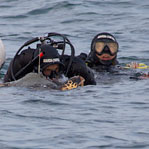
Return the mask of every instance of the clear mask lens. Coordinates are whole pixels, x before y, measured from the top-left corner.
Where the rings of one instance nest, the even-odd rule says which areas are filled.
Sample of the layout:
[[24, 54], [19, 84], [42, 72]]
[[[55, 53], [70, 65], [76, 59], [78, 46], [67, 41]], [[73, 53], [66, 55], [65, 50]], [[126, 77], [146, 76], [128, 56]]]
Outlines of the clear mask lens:
[[112, 54], [113, 54], [117, 53], [118, 49], [118, 44], [115, 42], [106, 42], [108, 43], [104, 42], [97, 42], [95, 46], [95, 49], [97, 53], [101, 54], [102, 53], [105, 46], [108, 46], [111, 53]]

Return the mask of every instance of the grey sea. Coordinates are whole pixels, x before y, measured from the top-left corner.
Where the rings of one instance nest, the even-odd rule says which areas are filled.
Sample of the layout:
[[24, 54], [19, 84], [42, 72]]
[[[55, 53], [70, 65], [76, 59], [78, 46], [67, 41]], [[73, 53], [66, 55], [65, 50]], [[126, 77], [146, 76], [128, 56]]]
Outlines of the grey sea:
[[[21, 86], [5, 87], [0, 88], [0, 149], [137, 149], [149, 149], [149, 80], [131, 80], [129, 75], [121, 75], [113, 76], [110, 74], [106, 73], [104, 74], [96, 74], [97, 85], [93, 86], [91, 85], [67, 91], [50, 90], [47, 88], [30, 88]], [[102, 32], [108, 32], [113, 34], [119, 43], [118, 59], [121, 65], [136, 61], [149, 65], [149, 0], [35, 0], [0, 0], [0, 39], [2, 39], [6, 48], [6, 61], [0, 72], [1, 83], [12, 58], [13, 58], [16, 52], [27, 40], [45, 35], [49, 32], [58, 32], [66, 35], [75, 47], [76, 55], [82, 52], [89, 53], [91, 41], [96, 34]], [[147, 70], [135, 70], [138, 71], [149, 71]]]

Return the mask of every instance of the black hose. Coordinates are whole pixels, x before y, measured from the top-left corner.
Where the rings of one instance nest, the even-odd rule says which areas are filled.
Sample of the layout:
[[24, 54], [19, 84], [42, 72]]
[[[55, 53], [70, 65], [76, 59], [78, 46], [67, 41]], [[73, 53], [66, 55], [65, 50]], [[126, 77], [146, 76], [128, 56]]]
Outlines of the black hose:
[[62, 54], [63, 55], [64, 55], [66, 42], [70, 47], [71, 49], [71, 54], [69, 63], [65, 74], [67, 76], [69, 70], [71, 66], [73, 59], [75, 55], [75, 50], [73, 46], [69, 40], [68, 38], [61, 34], [57, 33], [53, 33], [55, 32], [52, 33], [48, 33], [48, 37], [58, 35], [56, 36], [60, 36], [63, 37], [64, 41], [64, 48]]
[[38, 54], [35, 58], [26, 65], [20, 70], [15, 74], [15, 78], [16, 78], [26, 69], [32, 64], [39, 58], [39, 56]]
[[27, 46], [35, 42], [39, 41], [39, 38], [37, 37], [35, 38], [34, 38], [24, 43], [24, 45], [20, 47], [16, 54], [15, 55], [12, 61], [11, 66], [11, 70], [10, 68], [12, 78], [14, 82], [16, 79], [16, 77], [15, 77], [13, 69], [15, 60], [20, 51], [26, 46]]
[[40, 37], [36, 37], [24, 43], [23, 46], [21, 46], [15, 55], [13, 61], [12, 59], [11, 67], [10, 72], [11, 70], [11, 74], [13, 81], [15, 81], [17, 76], [21, 73], [35, 61], [38, 57], [38, 56], [36, 57], [25, 66], [19, 71], [15, 74], [17, 75], [14, 75], [13, 66], [14, 68], [14, 63], [16, 58], [20, 52], [24, 47], [29, 45], [40, 40], [42, 44], [44, 42], [42, 41], [49, 40], [50, 40], [51, 44], [53, 42], [50, 37], [55, 36], [59, 36], [63, 38], [63, 41], [59, 42], [55, 42], [57, 43], [63, 43], [63, 46], [62, 44], [60, 45], [60, 49], [64, 50], [62, 51], [62, 55], [64, 55], [66, 45], [67, 43], [70, 47], [71, 49], [71, 53], [70, 60], [65, 74], [67, 77], [67, 74], [71, 66], [73, 59], [73, 58], [75, 54], [75, 50], [73, 46], [69, 40], [68, 39], [68, 38], [61, 34], [52, 32], [47, 34], [49, 35], [48, 36], [42, 37], [38, 38]]

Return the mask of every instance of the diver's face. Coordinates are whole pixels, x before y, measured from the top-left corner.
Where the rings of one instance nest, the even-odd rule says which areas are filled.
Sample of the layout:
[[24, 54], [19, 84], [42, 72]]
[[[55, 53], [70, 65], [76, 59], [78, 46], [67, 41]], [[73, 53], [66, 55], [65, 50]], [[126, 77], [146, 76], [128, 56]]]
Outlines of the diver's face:
[[[54, 64], [52, 65], [51, 65], [45, 68], [43, 72], [44, 75], [48, 77], [51, 77], [49, 76], [54, 77], [52, 78], [56, 77], [56, 73], [57, 75], [59, 71], [59, 64]], [[54, 76], [52, 76], [53, 72], [55, 76]]]

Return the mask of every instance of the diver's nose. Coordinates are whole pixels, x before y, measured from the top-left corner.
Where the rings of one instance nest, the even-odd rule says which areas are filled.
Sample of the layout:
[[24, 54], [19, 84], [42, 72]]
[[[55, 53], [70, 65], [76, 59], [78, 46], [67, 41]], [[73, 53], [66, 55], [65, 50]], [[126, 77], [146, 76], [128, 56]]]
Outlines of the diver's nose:
[[109, 47], [106, 45], [103, 50], [105, 54], [106, 53], [109, 53], [110, 51]]

